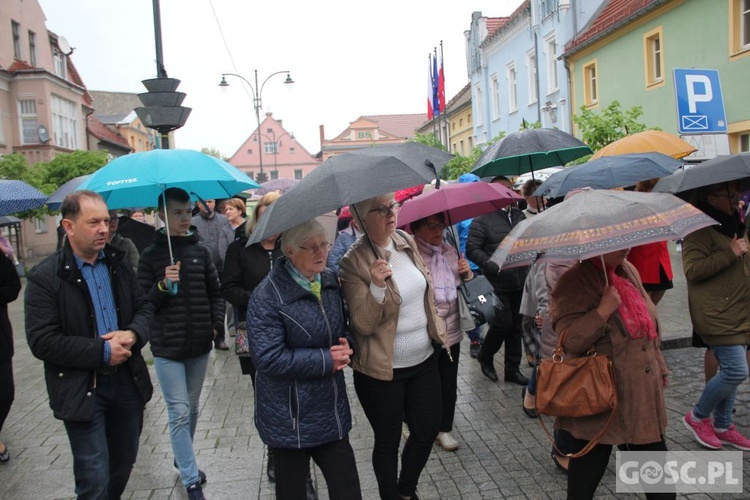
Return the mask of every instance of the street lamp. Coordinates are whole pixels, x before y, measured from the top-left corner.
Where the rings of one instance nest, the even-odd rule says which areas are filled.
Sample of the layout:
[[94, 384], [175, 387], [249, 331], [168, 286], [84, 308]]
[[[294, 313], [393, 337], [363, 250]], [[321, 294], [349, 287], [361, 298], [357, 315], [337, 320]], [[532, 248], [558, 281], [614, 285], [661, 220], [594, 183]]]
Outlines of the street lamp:
[[280, 139], [288, 134], [292, 140], [296, 140], [295, 139], [293, 132], [286, 132], [280, 136], [277, 141], [276, 135], [274, 128], [270, 131], [273, 137], [274, 149], [274, 170], [278, 178], [277, 161], [277, 156], [280, 144]]
[[233, 76], [241, 79], [250, 87], [252, 94], [254, 108], [256, 116], [258, 137], [260, 172], [257, 179], [258, 182], [263, 182], [266, 180], [263, 170], [263, 152], [260, 128], [261, 123], [260, 118], [260, 110], [262, 107], [262, 92], [265, 85], [270, 78], [276, 75], [286, 73], [286, 78], [284, 84], [290, 85], [294, 83], [288, 70], [277, 71], [271, 74], [263, 80], [262, 84], [258, 84], [258, 72], [256, 68], [254, 71], [255, 86], [240, 74], [232, 73], [223, 73], [219, 86], [225, 88], [230, 85], [226, 80], [225, 76]]

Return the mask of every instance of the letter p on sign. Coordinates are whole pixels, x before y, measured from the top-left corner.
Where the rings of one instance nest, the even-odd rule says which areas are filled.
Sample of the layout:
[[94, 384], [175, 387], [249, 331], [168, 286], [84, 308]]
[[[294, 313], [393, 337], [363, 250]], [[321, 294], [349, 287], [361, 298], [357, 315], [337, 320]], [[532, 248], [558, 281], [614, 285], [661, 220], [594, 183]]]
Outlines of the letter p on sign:
[[687, 87], [687, 93], [689, 109], [690, 113], [697, 113], [697, 108], [696, 104], [699, 102], [710, 102], [713, 98], [713, 93], [710, 79], [707, 76], [694, 74], [685, 76]]

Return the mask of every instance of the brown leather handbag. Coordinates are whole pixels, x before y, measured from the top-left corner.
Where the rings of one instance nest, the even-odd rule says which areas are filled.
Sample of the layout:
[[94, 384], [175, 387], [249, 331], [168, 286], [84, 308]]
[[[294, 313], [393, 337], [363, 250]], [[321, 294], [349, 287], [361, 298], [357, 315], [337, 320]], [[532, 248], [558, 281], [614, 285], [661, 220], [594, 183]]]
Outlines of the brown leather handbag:
[[593, 345], [585, 356], [568, 358], [563, 351], [562, 345], [568, 333], [567, 329], [560, 334], [558, 344], [551, 359], [542, 359], [537, 368], [536, 409], [542, 425], [549, 438], [553, 439], [544, 425], [541, 415], [568, 417], [585, 417], [598, 415], [607, 412], [611, 412], [609, 419], [602, 430], [589, 443], [581, 452], [570, 456], [575, 458], [583, 455], [596, 445], [608, 428], [616, 412], [618, 401], [612, 361], [606, 356], [597, 354]]

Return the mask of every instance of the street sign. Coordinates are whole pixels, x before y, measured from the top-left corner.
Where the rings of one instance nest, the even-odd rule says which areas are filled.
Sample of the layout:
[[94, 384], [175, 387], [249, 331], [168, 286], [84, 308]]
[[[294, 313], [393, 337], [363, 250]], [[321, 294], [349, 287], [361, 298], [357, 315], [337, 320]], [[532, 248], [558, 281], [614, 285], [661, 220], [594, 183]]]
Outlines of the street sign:
[[678, 122], [678, 129], [681, 134], [727, 133], [727, 129], [725, 112], [718, 71], [707, 69], [684, 69], [674, 68], [675, 93], [677, 102]]

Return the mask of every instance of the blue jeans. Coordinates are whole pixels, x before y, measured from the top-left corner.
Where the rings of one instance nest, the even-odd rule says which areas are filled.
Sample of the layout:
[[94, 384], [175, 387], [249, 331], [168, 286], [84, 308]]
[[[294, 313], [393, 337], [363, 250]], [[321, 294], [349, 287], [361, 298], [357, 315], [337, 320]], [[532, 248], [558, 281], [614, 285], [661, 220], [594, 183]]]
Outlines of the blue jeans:
[[736, 394], [739, 386], [748, 376], [748, 370], [745, 345], [729, 345], [725, 346], [711, 346], [710, 348], [718, 361], [720, 368], [718, 373], [707, 382], [700, 398], [693, 411], [695, 416], [701, 420], [714, 414], [714, 427], [718, 429], [727, 429], [732, 423], [732, 412], [734, 408]]
[[170, 431], [170, 438], [175, 459], [182, 478], [183, 485], [187, 487], [200, 481], [198, 469], [193, 448], [193, 439], [199, 413], [199, 400], [207, 368], [209, 352], [199, 357], [181, 360], [173, 360], [160, 357], [154, 357], [156, 371], [167, 408]]
[[79, 500], [110, 499], [119, 499], [126, 486], [137, 456], [140, 436], [143, 424], [144, 402], [133, 382], [130, 371], [121, 365], [116, 373], [105, 375], [97, 374], [97, 388], [95, 392], [95, 405], [92, 422], [64, 421], [70, 443], [74, 461], [75, 491]]

